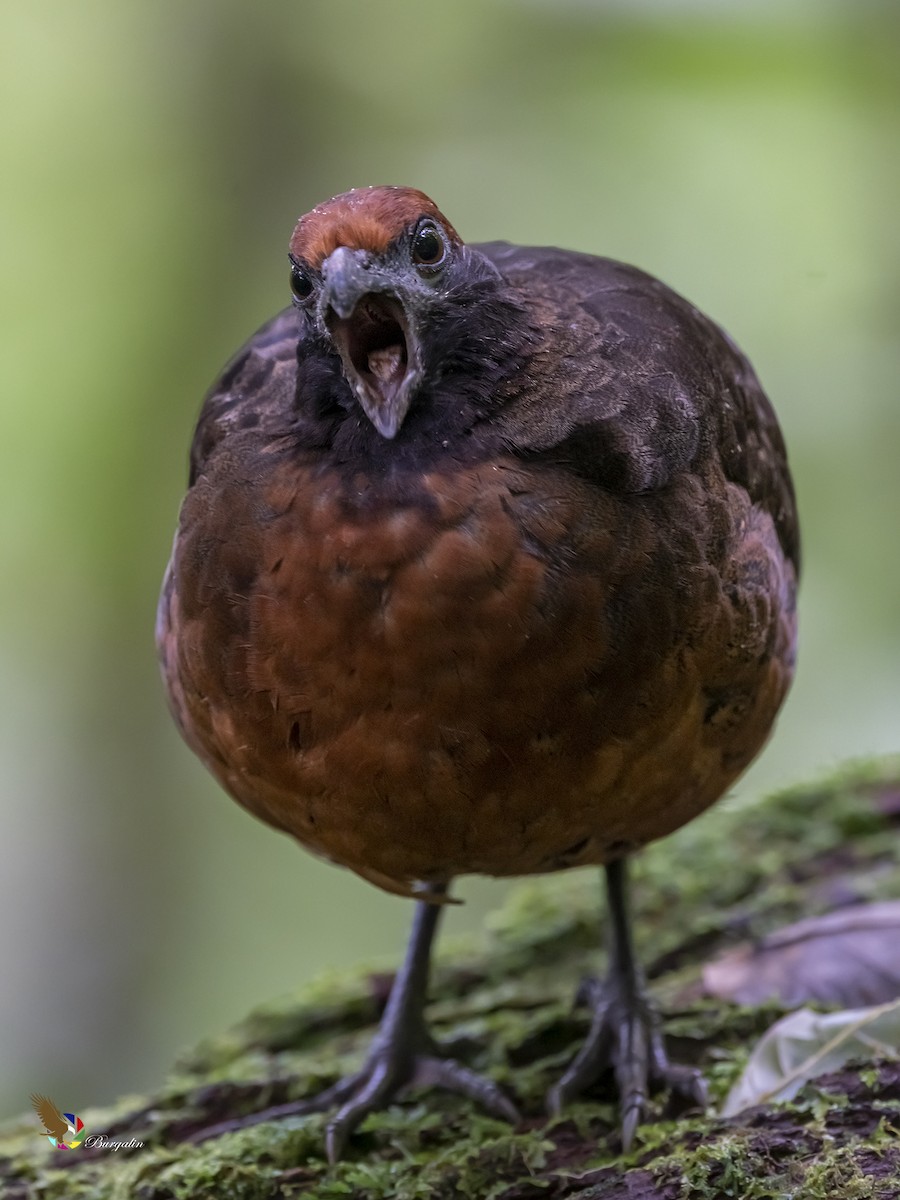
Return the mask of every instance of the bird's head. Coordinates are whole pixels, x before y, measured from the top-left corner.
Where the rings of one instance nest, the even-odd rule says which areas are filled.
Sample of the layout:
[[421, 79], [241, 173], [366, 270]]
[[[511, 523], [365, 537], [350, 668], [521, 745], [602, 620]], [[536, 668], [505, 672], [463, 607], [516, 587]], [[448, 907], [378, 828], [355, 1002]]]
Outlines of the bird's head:
[[370, 187], [351, 190], [313, 209], [299, 220], [290, 242], [291, 286], [295, 306], [306, 312], [340, 355], [345, 377], [369, 420], [384, 438], [395, 438], [426, 375], [425, 335], [430, 319], [458, 284], [468, 262], [466, 248], [452, 226], [428, 197], [415, 189], [400, 187]]

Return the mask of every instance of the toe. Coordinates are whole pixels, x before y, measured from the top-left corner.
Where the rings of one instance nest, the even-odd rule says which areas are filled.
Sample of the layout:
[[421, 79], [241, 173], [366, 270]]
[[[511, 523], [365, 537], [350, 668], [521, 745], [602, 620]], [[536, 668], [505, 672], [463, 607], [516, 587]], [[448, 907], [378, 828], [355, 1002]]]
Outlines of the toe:
[[549, 1091], [546, 1098], [546, 1107], [551, 1116], [558, 1116], [567, 1104], [591, 1086], [611, 1062], [612, 1035], [606, 1019], [607, 1006], [596, 1009], [590, 1033], [573, 1061], [560, 1080]]
[[489, 1113], [512, 1124], [518, 1123], [520, 1115], [514, 1104], [491, 1079], [476, 1073], [455, 1060], [422, 1055], [417, 1061], [416, 1071], [412, 1083], [417, 1086], [437, 1087], [466, 1096], [478, 1104]]
[[520, 1119], [517, 1109], [493, 1081], [476, 1073], [454, 1060], [426, 1054], [415, 1055], [412, 1063], [378, 1055], [372, 1058], [366, 1072], [357, 1077], [357, 1086], [345, 1101], [326, 1127], [326, 1154], [332, 1165], [339, 1160], [351, 1135], [369, 1114], [385, 1107], [408, 1086], [436, 1087], [466, 1096], [482, 1106], [490, 1114], [514, 1124]]
[[616, 1033], [616, 1049], [614, 1054], [615, 1074], [619, 1093], [623, 1150], [627, 1152], [632, 1145], [635, 1133], [645, 1111], [647, 1098], [650, 1052], [650, 1040], [645, 1024], [631, 1013], [622, 1018]]
[[667, 1068], [660, 1085], [670, 1094], [669, 1108], [674, 1114], [697, 1108], [704, 1109], [708, 1101], [708, 1089], [701, 1072], [697, 1069], [678, 1064], [667, 1064]]
[[387, 1060], [378, 1060], [362, 1086], [340, 1107], [326, 1126], [326, 1151], [329, 1162], [333, 1165], [340, 1158], [350, 1136], [367, 1115], [385, 1106], [398, 1090], [399, 1085], [396, 1073]]

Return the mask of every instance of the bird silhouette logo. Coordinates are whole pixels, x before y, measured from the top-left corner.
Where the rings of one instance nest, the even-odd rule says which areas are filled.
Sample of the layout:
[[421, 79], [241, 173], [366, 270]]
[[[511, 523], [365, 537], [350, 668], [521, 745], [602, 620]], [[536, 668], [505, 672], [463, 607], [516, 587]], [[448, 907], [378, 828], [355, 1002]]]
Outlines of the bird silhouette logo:
[[56, 1150], [74, 1149], [81, 1145], [85, 1136], [83, 1121], [74, 1113], [62, 1112], [49, 1097], [39, 1094], [31, 1094], [31, 1101], [35, 1111], [45, 1128], [45, 1134]]

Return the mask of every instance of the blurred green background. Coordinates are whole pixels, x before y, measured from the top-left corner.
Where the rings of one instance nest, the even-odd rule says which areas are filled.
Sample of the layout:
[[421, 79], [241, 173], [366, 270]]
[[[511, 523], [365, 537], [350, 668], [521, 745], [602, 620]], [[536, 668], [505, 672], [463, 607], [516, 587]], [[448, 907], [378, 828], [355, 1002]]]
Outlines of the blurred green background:
[[[754, 360], [783, 420], [798, 484], [805, 534], [801, 674], [768, 752], [736, 791], [737, 799], [820, 770], [844, 756], [897, 747], [900, 724], [900, 484], [898, 167], [898, 6], [821, 0], [747, 3], [460, 0], [456, 3], [193, 0], [38, 0], [3, 7], [0, 25], [3, 288], [0, 468], [3, 586], [0, 592], [0, 906], [0, 1112], [21, 1111], [35, 1089], [76, 1111], [157, 1082], [177, 1049], [327, 966], [399, 955], [410, 907], [306, 855], [232, 805], [181, 744], [165, 710], [152, 649], [153, 610], [185, 479], [186, 448], [203, 390], [231, 351], [287, 298], [286, 243], [295, 217], [337, 191], [374, 182], [410, 183], [432, 194], [465, 238], [554, 243], [624, 258], [655, 272], [727, 326]], [[450, 929], [475, 928], [502, 885], [464, 880]]]

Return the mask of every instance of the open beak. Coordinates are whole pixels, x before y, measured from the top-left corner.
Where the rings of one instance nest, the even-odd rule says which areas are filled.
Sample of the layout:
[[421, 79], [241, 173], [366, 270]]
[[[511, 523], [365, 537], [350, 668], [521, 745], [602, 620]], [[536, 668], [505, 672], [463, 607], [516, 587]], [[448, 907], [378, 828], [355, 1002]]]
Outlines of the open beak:
[[322, 268], [324, 285], [319, 310], [320, 319], [333, 340], [341, 358], [345, 375], [368, 418], [383, 437], [393, 439], [399, 431], [423, 374], [420, 344], [401, 291], [386, 272], [371, 263], [370, 256], [364, 251], [338, 247], [324, 262]]

